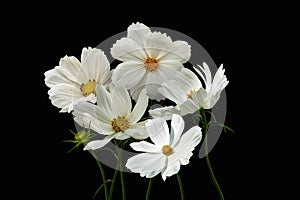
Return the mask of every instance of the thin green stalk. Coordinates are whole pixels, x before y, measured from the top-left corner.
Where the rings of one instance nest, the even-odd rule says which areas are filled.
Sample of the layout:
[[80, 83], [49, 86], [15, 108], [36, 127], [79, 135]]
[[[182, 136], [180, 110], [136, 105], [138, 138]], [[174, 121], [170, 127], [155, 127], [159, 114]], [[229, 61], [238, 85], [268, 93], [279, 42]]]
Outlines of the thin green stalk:
[[[120, 174], [121, 178], [122, 194], [122, 199], [125, 200], [126, 200], [126, 193], [125, 182], [124, 173], [122, 169], [122, 153], [119, 149], [118, 153], [119, 155], [119, 162]], [[125, 144], [124, 142], [126, 141], [122, 141], [121, 146], [122, 150], [123, 149]]]
[[150, 195], [152, 187], [153, 179], [154, 178], [150, 178], [149, 180], [148, 187], [146, 195], [146, 198], [144, 199], [149, 200], [150, 199]]
[[96, 158], [95, 157], [98, 166], [100, 170], [102, 178], [103, 184], [105, 195], [105, 200], [107, 200], [108, 196], [108, 190], [106, 177], [104, 171], [104, 170], [100, 161]]
[[182, 183], [181, 178], [178, 172], [177, 174], [177, 178], [180, 190], [181, 196], [181, 200], [184, 200], [185, 199], [184, 196], [183, 184]]
[[116, 167], [112, 181], [112, 183], [110, 188], [109, 197], [108, 195], [108, 200], [111, 200], [113, 195], [114, 188], [116, 183], [116, 181], [118, 174], [118, 165], [117, 163], [117, 167]]
[[203, 115], [204, 132], [205, 138], [204, 143], [205, 147], [205, 152], [206, 156], [205, 157], [209, 172], [212, 180], [216, 188], [218, 193], [221, 200], [224, 200], [224, 197], [220, 187], [216, 179], [211, 166], [208, 154], [208, 138], [207, 140], [208, 125], [205, 113], [205, 111], [202, 107], [200, 110], [202, 115]]

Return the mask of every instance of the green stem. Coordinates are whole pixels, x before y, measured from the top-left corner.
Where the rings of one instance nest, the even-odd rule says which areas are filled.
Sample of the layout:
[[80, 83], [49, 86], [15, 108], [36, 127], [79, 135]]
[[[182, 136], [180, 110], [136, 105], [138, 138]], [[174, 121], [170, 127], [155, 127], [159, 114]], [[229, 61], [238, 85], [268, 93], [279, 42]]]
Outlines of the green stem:
[[205, 152], [206, 156], [205, 157], [209, 172], [212, 180], [216, 188], [218, 193], [221, 200], [224, 200], [224, 197], [220, 187], [216, 179], [211, 166], [208, 154], [208, 138], [207, 134], [208, 130], [208, 125], [205, 113], [205, 111], [202, 107], [200, 110], [203, 118], [204, 132], [205, 138], [204, 142], [205, 148]]
[[96, 158], [95, 157], [98, 166], [100, 170], [102, 178], [103, 184], [105, 195], [105, 200], [107, 200], [108, 196], [107, 197], [108, 193], [108, 190], [106, 177], [104, 171], [104, 170], [100, 161]]
[[184, 197], [184, 192], [182, 183], [181, 178], [178, 172], [177, 174], [177, 178], [180, 190], [181, 196], [181, 200], [182, 200], [186, 199]]
[[[122, 199], [125, 200], [126, 200], [126, 193], [125, 182], [124, 173], [122, 169], [122, 155], [121, 151], [118, 151], [119, 157], [119, 162], [120, 174], [121, 178], [122, 194]], [[121, 143], [121, 147], [123, 150], [124, 146], [124, 141], [122, 141]]]
[[148, 187], [146, 195], [146, 200], [149, 200], [150, 198], [150, 193], [152, 188], [153, 178], [150, 178], [149, 180]]
[[111, 185], [109, 195], [108, 200], [111, 200], [113, 195], [114, 188], [115, 186], [118, 173], [118, 169], [117, 171], [118, 167], [118, 163], [117, 166], [115, 170]]

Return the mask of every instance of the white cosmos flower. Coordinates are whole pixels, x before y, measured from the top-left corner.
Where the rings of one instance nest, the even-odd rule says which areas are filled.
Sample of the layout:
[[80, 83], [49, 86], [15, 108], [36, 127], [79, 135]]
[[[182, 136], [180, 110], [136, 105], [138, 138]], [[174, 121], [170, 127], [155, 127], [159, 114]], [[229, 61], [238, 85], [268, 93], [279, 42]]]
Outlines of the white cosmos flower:
[[168, 177], [169, 177], [179, 172], [181, 165], [187, 165], [194, 149], [200, 142], [202, 137], [201, 129], [199, 126], [195, 126], [188, 130], [186, 133], [182, 134], [184, 127], [184, 122], [181, 116], [174, 114], [172, 118], [171, 125], [171, 131], [170, 135], [168, 126], [166, 122], [163, 118], [157, 118], [150, 120], [146, 123], [146, 128], [150, 138], [154, 144], [150, 143], [146, 141], [136, 142], [131, 143], [130, 145], [133, 149], [137, 151], [144, 152], [129, 158], [125, 166], [130, 169], [132, 172], [139, 173], [142, 177], [145, 176], [149, 178], [153, 177], [160, 173], [164, 181]]
[[46, 72], [45, 73], [45, 83], [50, 89], [48, 92], [50, 100], [55, 107], [61, 108], [60, 112], [70, 112], [73, 110], [73, 106], [79, 102], [84, 101], [96, 102], [95, 89], [96, 84], [100, 83], [104, 85], [108, 85], [111, 81], [111, 76], [110, 65], [108, 60], [103, 51], [98, 49], [88, 47], [90, 48], [83, 48], [81, 56], [81, 62], [76, 58], [72, 56], [70, 57], [66, 56], [61, 59], [58, 66]]
[[112, 82], [116, 85], [123, 85], [126, 89], [130, 89], [133, 99], [137, 99], [140, 92], [143, 88], [145, 88], [150, 99], [160, 100], [164, 98], [157, 90], [163, 82], [172, 78], [175, 74], [178, 71], [184, 66], [181, 64], [187, 62], [190, 57], [191, 53], [190, 45], [186, 42], [182, 41], [172, 41], [172, 39], [164, 33], [156, 32], [151, 32], [150, 28], [141, 23], [137, 23], [129, 26], [127, 32], [127, 36], [117, 41], [110, 50], [113, 57], [123, 62], [117, 66], [112, 75]]
[[75, 104], [73, 115], [74, 115], [74, 119], [80, 126], [89, 127], [93, 130], [102, 135], [107, 135], [103, 140], [95, 140], [90, 142], [85, 146], [84, 150], [88, 150], [90, 149], [94, 150], [102, 147], [115, 138], [121, 140], [129, 138], [130, 136], [136, 139], [144, 139], [148, 137], [145, 126], [145, 121], [137, 123], [143, 115], [148, 105], [148, 98], [144, 89], [140, 94], [133, 110], [132, 109], [131, 99], [128, 92], [124, 87], [118, 86], [109, 88], [110, 92], [105, 88], [107, 87], [98, 84], [96, 88], [97, 98], [97, 105], [87, 102], [82, 102], [76, 105]]
[[152, 117], [163, 117], [166, 119], [170, 119], [173, 113], [183, 116], [190, 113], [193, 113], [199, 109], [199, 108], [210, 109], [214, 106], [219, 99], [222, 91], [227, 85], [229, 82], [224, 74], [225, 70], [223, 68], [223, 64], [219, 67], [213, 79], [209, 68], [207, 64], [203, 62], [203, 67], [198, 65], [199, 69], [194, 67], [195, 70], [203, 80], [205, 84], [205, 88], [203, 88], [200, 81], [196, 75], [190, 70], [186, 69], [182, 69], [180, 73], [177, 73], [175, 77], [171, 80], [164, 83], [158, 90], [162, 95], [176, 103], [176, 106], [171, 106], [150, 110], [149, 112]]

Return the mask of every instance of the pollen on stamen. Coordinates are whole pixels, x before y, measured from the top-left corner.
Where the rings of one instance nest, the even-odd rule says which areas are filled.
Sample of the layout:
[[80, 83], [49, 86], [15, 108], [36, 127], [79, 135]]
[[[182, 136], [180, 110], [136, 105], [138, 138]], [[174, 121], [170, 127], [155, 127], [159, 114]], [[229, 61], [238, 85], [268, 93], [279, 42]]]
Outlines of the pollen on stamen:
[[153, 58], [148, 57], [144, 62], [144, 67], [145, 67], [147, 71], [152, 72], [156, 70], [158, 66], [158, 60]]
[[80, 89], [83, 95], [84, 96], [86, 97], [91, 94], [91, 93], [96, 94], [95, 92], [95, 88], [97, 83], [95, 80], [96, 79], [90, 80], [90, 78], [88, 82], [84, 84], [84, 83], [81, 84]]
[[162, 153], [167, 156], [171, 154], [172, 152], [172, 148], [168, 145], [164, 145], [162, 148]]
[[197, 90], [195, 89], [194, 89], [190, 90], [190, 91], [187, 95], [186, 93], [187, 98], [192, 98], [192, 94], [197, 92]]
[[123, 132], [127, 129], [129, 128], [129, 123], [125, 117], [123, 115], [122, 117], [118, 116], [117, 118], [113, 118], [110, 122], [112, 128], [116, 133], [119, 132]]

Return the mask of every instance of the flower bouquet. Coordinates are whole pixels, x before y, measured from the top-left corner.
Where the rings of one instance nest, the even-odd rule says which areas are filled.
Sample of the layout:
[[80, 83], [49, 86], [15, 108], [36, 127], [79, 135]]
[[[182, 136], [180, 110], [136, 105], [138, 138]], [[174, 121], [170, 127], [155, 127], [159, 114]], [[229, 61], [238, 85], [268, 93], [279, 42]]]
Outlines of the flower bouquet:
[[[207, 62], [214, 63], [203, 48], [191, 38], [173, 30], [158, 28], [154, 32], [148, 27], [141, 23], [132, 23], [127, 30], [108, 39], [95, 48], [83, 48], [80, 61], [72, 56], [66, 56], [61, 59], [58, 66], [45, 72], [45, 84], [50, 88], [48, 94], [53, 105], [60, 108], [60, 112], [67, 112], [73, 115], [77, 131], [71, 131], [75, 138], [67, 141], [75, 144], [70, 151], [83, 145], [83, 150], [89, 151], [96, 160], [102, 175], [101, 184], [95, 194], [94, 198], [102, 188], [104, 190], [102, 199], [109, 200], [113, 198], [116, 181], [119, 173], [122, 187], [122, 198], [126, 200], [126, 190], [124, 173], [138, 173], [149, 180], [147, 191], [145, 195], [146, 199], [150, 199], [153, 177], [161, 176], [164, 181], [171, 176], [176, 174], [182, 199], [184, 199], [184, 189], [179, 172], [181, 167], [188, 164], [196, 149], [199, 151], [199, 159], [205, 157], [212, 180], [221, 199], [224, 199], [223, 195], [211, 167], [208, 154], [215, 144], [223, 130], [232, 130], [223, 124], [226, 108], [226, 96], [221, 94], [228, 83], [222, 64], [213, 75]], [[116, 170], [111, 179], [107, 179], [103, 164]], [[173, 40], [169, 35], [161, 32], [166, 32], [179, 40]], [[192, 54], [191, 47], [195, 48], [195, 54]], [[202, 59], [200, 64], [194, 63]], [[179, 39], [185, 37], [185, 41]]]

